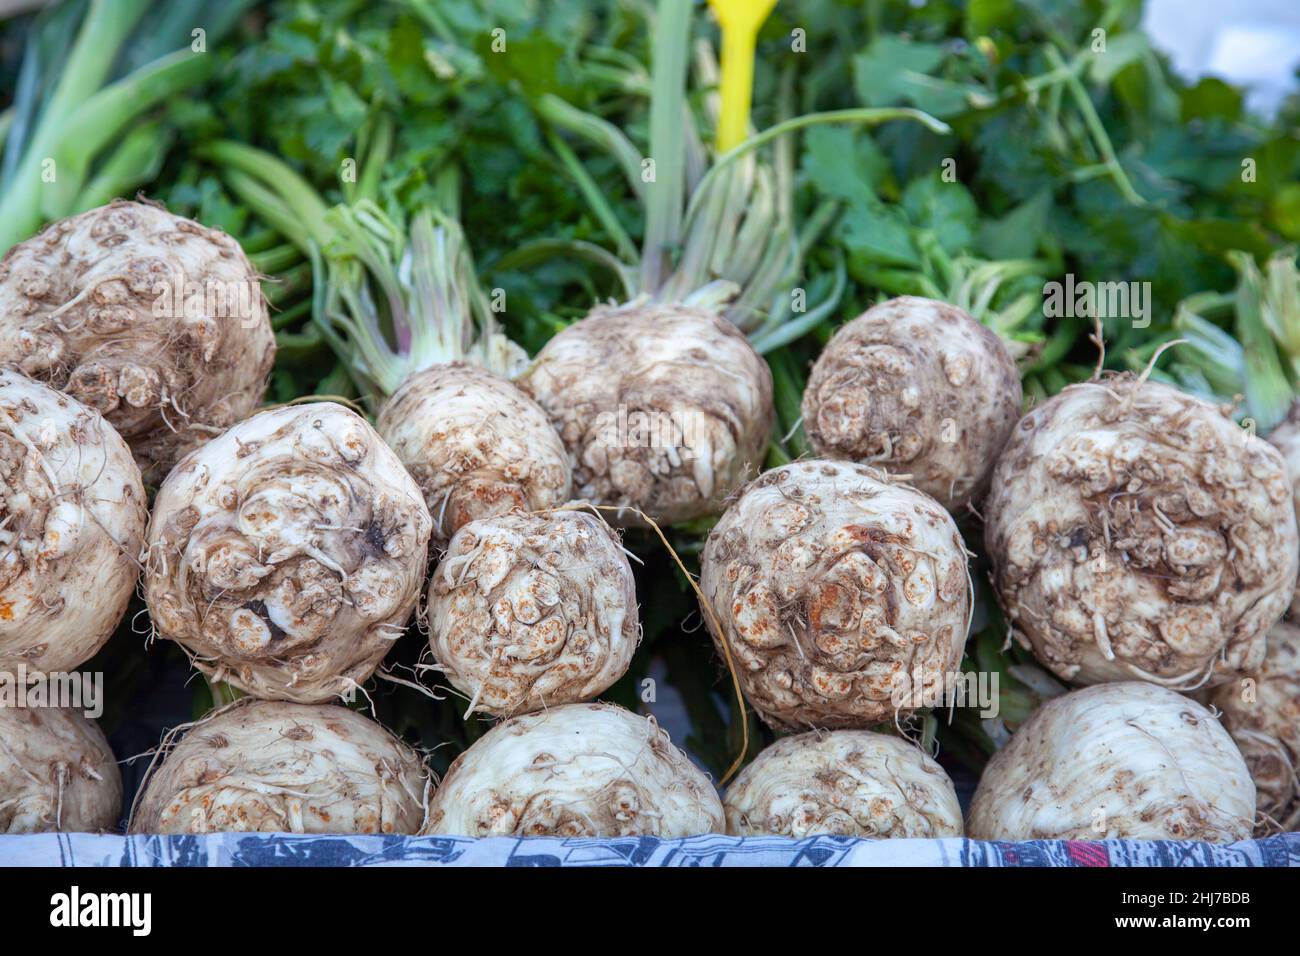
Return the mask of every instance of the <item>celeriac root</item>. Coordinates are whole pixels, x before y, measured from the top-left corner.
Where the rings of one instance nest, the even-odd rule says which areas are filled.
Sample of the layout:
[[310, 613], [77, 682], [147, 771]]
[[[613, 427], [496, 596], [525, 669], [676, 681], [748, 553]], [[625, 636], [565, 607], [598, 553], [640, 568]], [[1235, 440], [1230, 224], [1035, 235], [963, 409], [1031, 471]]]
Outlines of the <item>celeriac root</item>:
[[371, 676], [410, 618], [423, 584], [432, 522], [418, 487], [389, 448], [360, 416], [336, 404], [316, 403], [274, 409], [250, 417], [181, 461], [159, 490], [149, 529], [145, 595], [158, 633], [185, 646], [203, 673], [260, 697], [316, 703], [350, 693]]
[[274, 358], [275, 343], [258, 277], [237, 242], [223, 232], [171, 214], [155, 204], [120, 201], [47, 225], [37, 236], [13, 247], [0, 263], [0, 362], [14, 362], [26, 373], [64, 391], [100, 412], [130, 445], [147, 483], [159, 482], [178, 458], [252, 412], [263, 396]]

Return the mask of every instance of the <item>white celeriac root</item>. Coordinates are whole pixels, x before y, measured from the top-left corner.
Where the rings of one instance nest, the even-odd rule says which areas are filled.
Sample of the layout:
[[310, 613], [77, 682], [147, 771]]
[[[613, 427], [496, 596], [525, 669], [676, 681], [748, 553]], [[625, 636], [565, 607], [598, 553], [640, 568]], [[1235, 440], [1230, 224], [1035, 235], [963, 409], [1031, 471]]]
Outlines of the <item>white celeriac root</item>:
[[1228, 842], [1249, 837], [1255, 819], [1255, 785], [1240, 751], [1212, 713], [1194, 700], [1152, 683], [1118, 681], [1074, 691], [1043, 704], [987, 765], [973, 799], [968, 820], [968, 836], [977, 839], [1014, 841], [1040, 839], [1165, 839]]
[[983, 494], [998, 454], [1020, 416], [1022, 395], [1020, 379], [1014, 360], [1000, 338], [961, 309], [936, 300], [905, 296], [881, 303], [837, 331], [812, 368], [802, 405], [803, 422], [812, 448], [818, 456], [870, 463], [902, 477], [955, 512]]
[[542, 409], [508, 381], [478, 366], [457, 363], [435, 366], [412, 375], [382, 407], [375, 426], [419, 484], [434, 520], [433, 545], [441, 548], [462, 527], [472, 520], [503, 514], [515, 508], [533, 511], [559, 506], [570, 498], [571, 470], [565, 448]]
[[148, 483], [160, 481], [178, 458], [252, 412], [262, 399], [274, 357], [275, 343], [258, 277], [236, 241], [224, 233], [171, 214], [155, 204], [120, 201], [50, 224], [36, 236], [13, 247], [0, 263], [0, 362], [13, 362], [28, 374], [99, 410], [130, 445]]
[[432, 522], [418, 487], [390, 449], [360, 416], [333, 403], [312, 403], [264, 411], [244, 421], [182, 460], [159, 489], [149, 530], [145, 596], [158, 633], [185, 646], [198, 667], [214, 681], [225, 681], [255, 696], [315, 703], [349, 693], [370, 677], [407, 624], [423, 585]]
[[[637, 301], [620, 307], [599, 307], [552, 338], [517, 384], [545, 410], [572, 457], [575, 495], [596, 504], [637, 508], [659, 523], [674, 523], [719, 512], [725, 498], [761, 468], [773, 421], [771, 372], [739, 330], [707, 307], [681, 304], [661, 305]], [[630, 511], [619, 520], [633, 524], [639, 519]]]
[[[1268, 439], [1282, 454], [1293, 493], [1293, 503], [1300, 517], [1300, 401], [1292, 407], [1289, 417], [1269, 434]], [[1298, 584], [1290, 606], [1290, 614], [1293, 619], [1300, 620], [1300, 582]]]
[[470, 698], [470, 711], [502, 716], [593, 698], [625, 674], [640, 636], [634, 578], [617, 534], [599, 517], [575, 510], [554, 510], [533, 514], [517, 512], [470, 522], [458, 531], [430, 582], [428, 608], [431, 652], [451, 683]]
[[64, 708], [0, 706], [0, 834], [54, 832], [103, 832], [115, 828], [122, 811], [122, 785], [119, 769], [105, 736], [95, 723], [76, 710]]
[[986, 508], [985, 548], [994, 566], [994, 581], [1016, 635], [1056, 676], [1080, 684], [1139, 679], [1183, 690], [1221, 683], [1260, 664], [1266, 634], [1292, 601], [1300, 555], [1292, 492], [1279, 452], [1239, 427], [1214, 406], [1171, 387], [1128, 374], [1070, 387], [1023, 417], [1000, 457]]
[[152, 767], [131, 814], [130, 833], [190, 834], [228, 831], [351, 834], [362, 833], [415, 834], [424, 821], [432, 780], [421, 756], [377, 723], [353, 711], [334, 705], [312, 705], [244, 698], [192, 725], [176, 745], [163, 744], [161, 764]]
[[778, 728], [861, 728], [906, 715], [923, 706], [942, 706], [958, 675], [971, 608], [967, 556], [953, 519], [937, 501], [869, 466], [840, 461], [804, 460], [770, 470], [744, 488], [711, 532], [702, 556], [700, 588], [713, 613], [704, 613], [720, 653], [731, 651], [745, 695], [767, 723]]
[[1240, 748], [1256, 784], [1259, 816], [1256, 833], [1290, 832], [1300, 829], [1300, 627], [1285, 621], [1275, 626], [1267, 635], [1265, 660], [1246, 677], [1215, 689], [1210, 702], [1221, 711], [1221, 720]]
[[723, 811], [714, 787], [653, 721], [607, 703], [565, 705], [509, 719], [493, 728], [454, 761], [431, 803], [425, 834], [484, 836], [654, 836], [672, 838], [724, 831]]
[[953, 783], [939, 765], [916, 746], [899, 738], [869, 731], [845, 730], [808, 733], [779, 739], [755, 758], [728, 787], [724, 801], [728, 833], [740, 836], [772, 835], [799, 838], [822, 833], [867, 838], [933, 838], [963, 835], [961, 813]]
[[139, 557], [147, 520], [145, 488], [128, 446], [96, 410], [31, 379], [11, 367], [0, 367], [0, 671], [18, 678], [20, 666], [30, 680], [50, 672], [73, 670], [92, 657], [109, 638], [123, 616], [138, 577]]

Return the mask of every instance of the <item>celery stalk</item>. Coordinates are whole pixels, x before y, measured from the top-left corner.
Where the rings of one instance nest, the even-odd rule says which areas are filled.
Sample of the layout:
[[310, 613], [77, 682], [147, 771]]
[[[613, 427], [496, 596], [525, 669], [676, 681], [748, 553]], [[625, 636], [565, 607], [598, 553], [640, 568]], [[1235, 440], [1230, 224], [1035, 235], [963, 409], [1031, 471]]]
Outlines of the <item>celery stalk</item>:
[[1238, 272], [1239, 280], [1237, 295], [1237, 335], [1243, 345], [1246, 366], [1245, 387], [1248, 404], [1261, 432], [1269, 431], [1286, 416], [1293, 399], [1293, 392], [1285, 376], [1275, 342], [1263, 318], [1264, 298], [1264, 281], [1254, 261], [1247, 253], [1236, 251], [1228, 253], [1228, 259]]
[[664, 0], [659, 7], [654, 40], [653, 86], [650, 117], [651, 157], [655, 164], [655, 182], [649, 185], [642, 262], [642, 290], [656, 292], [669, 273], [671, 254], [681, 238], [685, 187], [683, 109], [686, 99], [687, 58], [692, 11], [690, 0]]
[[43, 109], [29, 141], [0, 202], [0, 253], [33, 234], [41, 226], [42, 175], [67, 121], [104, 83], [124, 41], [147, 7], [147, 0], [92, 0], [58, 83]]
[[66, 214], [75, 214], [89, 210], [128, 194], [134, 189], [156, 176], [162, 165], [170, 139], [169, 131], [159, 122], [151, 122], [132, 130], [79, 193]]
[[182, 50], [161, 59], [94, 94], [67, 118], [52, 146], [57, 178], [40, 192], [40, 212], [47, 220], [58, 219], [68, 214], [84, 184], [91, 162], [121, 131], [130, 121], [154, 105], [205, 77], [214, 63], [208, 55]]

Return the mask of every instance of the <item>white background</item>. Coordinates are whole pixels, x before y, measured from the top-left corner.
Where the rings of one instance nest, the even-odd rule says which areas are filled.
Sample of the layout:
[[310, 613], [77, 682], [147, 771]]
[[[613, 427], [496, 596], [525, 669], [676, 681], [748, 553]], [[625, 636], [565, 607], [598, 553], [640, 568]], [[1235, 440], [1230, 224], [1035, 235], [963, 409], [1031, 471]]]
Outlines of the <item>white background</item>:
[[1253, 110], [1271, 114], [1287, 94], [1296, 88], [1295, 69], [1300, 63], [1300, 0], [1148, 0], [1143, 22], [1155, 45], [1170, 55], [1174, 68], [1186, 76], [1213, 75], [1248, 88], [1247, 103]]

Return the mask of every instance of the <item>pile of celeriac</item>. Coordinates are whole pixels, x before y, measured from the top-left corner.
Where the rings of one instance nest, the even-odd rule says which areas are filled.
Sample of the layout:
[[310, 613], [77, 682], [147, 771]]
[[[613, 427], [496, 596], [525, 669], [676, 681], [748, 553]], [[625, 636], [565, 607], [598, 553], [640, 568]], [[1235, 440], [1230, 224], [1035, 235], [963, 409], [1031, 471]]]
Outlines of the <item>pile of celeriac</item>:
[[[596, 257], [621, 279], [621, 301], [590, 303], [532, 359], [508, 337], [475, 272], [452, 181], [414, 215], [398, 215], [373, 177], [334, 207], [278, 158], [233, 141], [206, 145], [247, 199], [312, 264], [312, 320], [360, 396], [262, 407], [277, 345], [260, 275], [233, 237], [145, 202], [118, 201], [52, 223], [0, 260], [0, 669], [36, 682], [84, 666], [121, 623], [139, 584], [151, 634], [184, 650], [218, 706], [167, 734], [128, 813], [130, 833], [278, 832], [620, 837], [701, 835], [1233, 840], [1300, 826], [1300, 685], [1297, 418], [1259, 439], [1212, 403], [1143, 373], [1097, 374], [1025, 409], [1018, 361], [1026, 352], [955, 304], [911, 295], [879, 302], [839, 328], [813, 364], [799, 406], [811, 454], [782, 461], [769, 351], [800, 336], [837, 303], [838, 292], [809, 320], [782, 305], [803, 276], [788, 167], [760, 159], [758, 149], [809, 124], [906, 120], [940, 133], [944, 125], [917, 110], [868, 110], [787, 120], [718, 156], [685, 128], [691, 3], [659, 4], [649, 139], [666, 175], [644, 191], [645, 237]], [[642, 634], [637, 580], [622, 533], [672, 545], [671, 525], [703, 537], [697, 578], [681, 565], [735, 693], [775, 738], [742, 769], [749, 724], [736, 763], [717, 784], [660, 728], [651, 694], [641, 712], [597, 700], [627, 675]], [[0, 832], [114, 829], [122, 811], [121, 776], [97, 725], [69, 708], [0, 709]], [[953, 782], [933, 754], [933, 725], [964, 702], [976, 601], [973, 561], [985, 559], [1007, 629], [1053, 694], [1001, 739], [964, 817]], [[436, 780], [427, 755], [360, 711], [382, 682], [405, 684], [493, 722]], [[626, 138], [550, 94], [532, 105], [552, 132], [585, 135], [624, 155]], [[401, 675], [389, 654], [414, 623], [424, 636], [421, 665]], [[694, 64], [707, 90], [714, 67], [706, 50]], [[367, 161], [389, 158], [379, 136]]]

